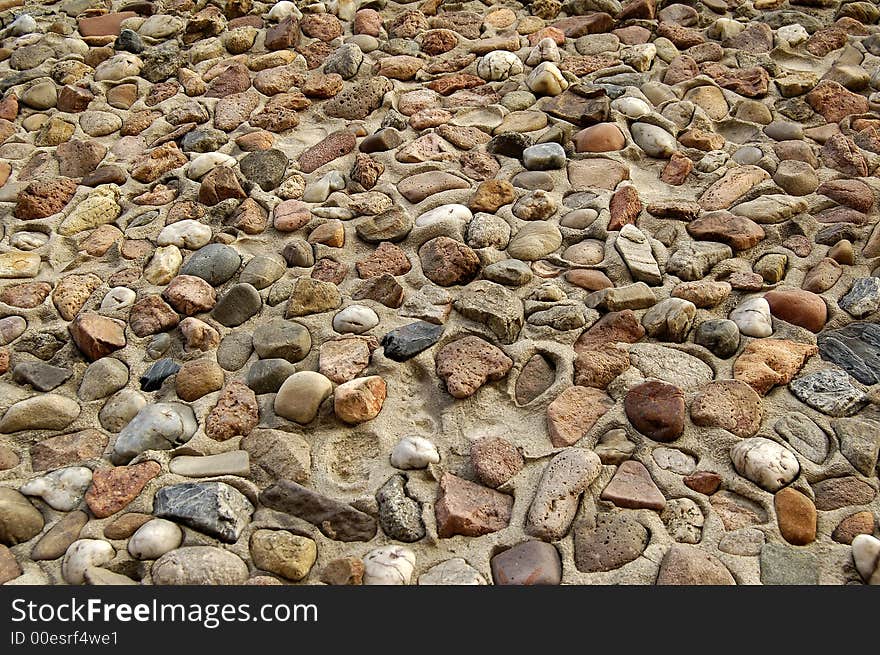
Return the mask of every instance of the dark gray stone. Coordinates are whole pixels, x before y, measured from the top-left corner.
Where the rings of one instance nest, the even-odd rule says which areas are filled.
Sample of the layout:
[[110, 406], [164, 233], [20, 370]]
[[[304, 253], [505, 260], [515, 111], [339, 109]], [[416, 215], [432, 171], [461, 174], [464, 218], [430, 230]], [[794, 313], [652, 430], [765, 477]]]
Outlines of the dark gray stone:
[[235, 327], [244, 323], [259, 312], [262, 306], [262, 300], [259, 293], [255, 287], [247, 283], [241, 283], [233, 286], [217, 303], [212, 313], [213, 318], [226, 327]]
[[277, 358], [256, 360], [250, 367], [246, 377], [246, 385], [253, 390], [255, 394], [276, 393], [285, 380], [296, 371], [296, 366], [285, 359]]
[[818, 570], [818, 560], [814, 554], [802, 551], [790, 546], [772, 543], [768, 543], [763, 546], [760, 556], [760, 573], [762, 585], [817, 585], [819, 581]]
[[863, 384], [872, 385], [880, 382], [880, 324], [858, 322], [837, 330], [824, 331], [818, 335], [817, 341], [821, 358], [838, 365]]
[[257, 184], [265, 191], [270, 191], [278, 187], [282, 180], [289, 162], [288, 157], [279, 149], [270, 149], [262, 151], [252, 152], [241, 159], [239, 163], [240, 170], [246, 179]]
[[20, 384], [27, 384], [39, 391], [45, 392], [56, 388], [69, 379], [74, 374], [71, 369], [55, 366], [42, 362], [23, 362], [15, 366], [12, 373], [13, 380]]
[[328, 74], [337, 73], [344, 79], [350, 79], [356, 75], [361, 64], [364, 58], [363, 53], [356, 43], [346, 43], [341, 46], [326, 59], [324, 65], [324, 73]]
[[839, 299], [838, 306], [856, 318], [862, 318], [880, 309], [880, 278], [874, 277], [866, 277], [855, 279], [849, 292]]
[[177, 373], [181, 366], [169, 358], [165, 358], [156, 362], [149, 368], [144, 373], [139, 379], [141, 390], [149, 392], [156, 391], [161, 387], [165, 379]]
[[496, 154], [518, 159], [522, 159], [524, 151], [535, 143], [533, 139], [527, 135], [515, 132], [507, 132], [495, 136], [486, 144], [486, 151], [491, 154]]
[[181, 150], [184, 152], [191, 152], [204, 153], [213, 152], [220, 149], [228, 141], [228, 137], [226, 133], [216, 129], [210, 128], [199, 128], [186, 133], [181, 140]]
[[154, 501], [154, 515], [161, 518], [176, 520], [191, 528], [217, 538], [226, 543], [234, 543], [248, 524], [255, 508], [241, 492], [227, 484], [220, 482], [201, 482], [199, 483], [183, 483], [164, 487], [157, 492]]
[[347, 504], [324, 496], [291, 481], [283, 480], [263, 491], [260, 496], [260, 502], [267, 507], [301, 518], [316, 526], [328, 538], [343, 542], [360, 541], [370, 541], [377, 533], [377, 523], [375, 519]]
[[423, 321], [419, 321], [395, 329], [387, 333], [382, 339], [381, 344], [384, 349], [385, 356], [395, 361], [401, 362], [410, 359], [434, 345], [442, 335], [445, 328], [441, 325], [435, 325]]
[[311, 349], [312, 343], [311, 336], [307, 328], [297, 322], [281, 319], [277, 319], [260, 325], [253, 333], [253, 347], [261, 359], [282, 358], [294, 363], [299, 361], [306, 357]]
[[809, 406], [821, 412], [834, 417], [850, 416], [859, 410], [867, 401], [867, 397], [865, 393], [853, 386], [846, 372], [839, 369], [827, 369], [801, 377], [792, 381], [789, 385], [791, 392], [800, 400]]
[[401, 475], [394, 475], [380, 488], [376, 495], [379, 508], [379, 524], [386, 535], [393, 539], [408, 543], [417, 541], [425, 536], [426, 532], [421, 515], [421, 507], [418, 502], [407, 495], [405, 488], [406, 478]]
[[126, 28], [121, 30], [114, 44], [114, 49], [118, 52], [129, 52], [135, 54], [141, 53], [145, 48], [144, 44], [140, 36], [135, 31]]
[[180, 270], [179, 275], [193, 275], [203, 279], [213, 286], [218, 286], [229, 280], [238, 270], [241, 263], [241, 258], [237, 251], [231, 247], [223, 244], [209, 244], [194, 252]]
[[873, 420], [861, 418], [843, 418], [831, 421], [831, 426], [839, 440], [841, 452], [857, 471], [868, 477], [872, 476], [880, 454], [880, 423]]

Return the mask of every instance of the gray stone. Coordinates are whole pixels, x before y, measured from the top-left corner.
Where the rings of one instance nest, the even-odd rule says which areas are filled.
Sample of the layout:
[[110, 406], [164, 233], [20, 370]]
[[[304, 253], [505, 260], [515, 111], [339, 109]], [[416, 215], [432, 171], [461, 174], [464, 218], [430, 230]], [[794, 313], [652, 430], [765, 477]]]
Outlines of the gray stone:
[[104, 357], [90, 364], [83, 375], [78, 392], [78, 397], [86, 402], [107, 397], [121, 389], [127, 384], [129, 377], [129, 371], [127, 366], [119, 360], [111, 357]]
[[580, 526], [574, 530], [574, 553], [575, 565], [579, 571], [587, 573], [609, 571], [616, 569], [638, 558], [647, 546], [649, 539], [649, 531], [634, 518], [626, 514], [600, 515], [595, 528]]
[[679, 298], [669, 298], [662, 300], [652, 307], [643, 315], [642, 322], [648, 336], [659, 340], [680, 343], [684, 342], [696, 316], [696, 307], [692, 302]]
[[825, 432], [806, 415], [798, 412], [788, 412], [778, 419], [774, 425], [774, 430], [803, 456], [816, 463], [823, 463], [829, 454], [829, 440]]
[[330, 56], [326, 58], [323, 69], [325, 74], [337, 73], [344, 79], [350, 79], [355, 76], [364, 58], [363, 53], [356, 43], [346, 43], [341, 46], [334, 52]]
[[163, 487], [157, 493], [154, 500], [154, 516], [176, 520], [194, 529], [215, 537], [226, 543], [235, 543], [248, 523], [255, 508], [241, 492], [227, 484], [220, 482], [203, 482], [199, 483], [184, 483]]
[[719, 358], [725, 359], [731, 357], [738, 349], [740, 342], [740, 332], [737, 324], [728, 319], [710, 319], [699, 324], [694, 333], [694, 343], [703, 346]]
[[384, 349], [384, 355], [390, 359], [400, 362], [408, 360], [431, 347], [439, 340], [445, 328], [423, 321], [418, 321], [395, 329], [387, 333], [382, 339], [381, 344]]
[[669, 258], [666, 264], [666, 272], [676, 276], [685, 281], [693, 281], [703, 279], [715, 265], [724, 260], [732, 257], [733, 253], [730, 247], [724, 244], [709, 242], [689, 242], [681, 245]]
[[23, 385], [29, 385], [36, 390], [45, 392], [56, 388], [72, 377], [73, 373], [71, 369], [51, 365], [44, 362], [38, 362], [30, 361], [15, 365], [12, 372], [12, 379], [16, 382]]
[[239, 283], [230, 288], [228, 292], [218, 301], [212, 312], [213, 318], [226, 327], [236, 327], [244, 323], [259, 312], [262, 306], [262, 300], [258, 290], [249, 283]]
[[256, 361], [249, 367], [245, 383], [257, 394], [276, 393], [286, 379], [296, 371], [296, 366], [285, 359], [279, 358], [269, 358]]
[[524, 262], [514, 259], [507, 259], [488, 265], [483, 271], [483, 276], [490, 281], [505, 285], [518, 287], [528, 283], [532, 280], [533, 274], [530, 267]]
[[238, 371], [245, 365], [250, 356], [253, 351], [253, 342], [252, 335], [245, 331], [233, 331], [221, 340], [216, 355], [218, 364], [225, 370], [230, 371]]
[[260, 502], [267, 507], [299, 517], [316, 526], [328, 538], [344, 542], [357, 541], [368, 541], [375, 536], [377, 529], [376, 520], [369, 515], [356, 509], [350, 505], [329, 498], [289, 480], [281, 480], [261, 493]]
[[271, 429], [256, 429], [241, 440], [240, 447], [249, 453], [251, 472], [250, 477], [261, 489], [281, 480], [289, 480], [299, 483], [306, 483], [310, 478], [311, 458], [309, 444], [299, 435]]
[[760, 573], [762, 585], [817, 585], [819, 581], [818, 569], [819, 565], [817, 558], [814, 554], [791, 546], [773, 543], [766, 543], [760, 551]]
[[660, 285], [662, 281], [662, 274], [654, 257], [648, 237], [634, 225], [626, 224], [621, 229], [615, 242], [615, 247], [627, 266], [634, 280], [644, 282], [650, 285]]
[[880, 325], [873, 323], [852, 323], [844, 328], [824, 331], [818, 335], [817, 342], [822, 359], [838, 365], [863, 384], [872, 385], [880, 382]]
[[521, 300], [514, 294], [504, 287], [492, 282], [481, 280], [472, 283], [466, 287], [454, 305], [457, 311], [467, 318], [487, 325], [502, 343], [509, 344], [514, 342], [519, 334], [524, 322], [523, 306]]
[[253, 332], [253, 345], [257, 354], [261, 359], [272, 358], [283, 358], [294, 363], [303, 360], [311, 349], [312, 343], [310, 333], [306, 327], [297, 322], [281, 319], [276, 319], [259, 325]]
[[[245, 265], [239, 277], [239, 282], [249, 284], [258, 289], [263, 289], [269, 286], [282, 277], [287, 270], [286, 263], [283, 257], [273, 254], [262, 254], [254, 257]], [[311, 246], [307, 244], [309, 252], [311, 253]]]
[[417, 501], [407, 495], [405, 487], [406, 479], [403, 475], [398, 474], [391, 477], [379, 490], [375, 496], [379, 507], [378, 520], [383, 532], [390, 538], [407, 543], [415, 542], [424, 537], [426, 532], [421, 513], [421, 507]]
[[834, 417], [850, 416], [858, 411], [868, 400], [867, 395], [852, 384], [846, 372], [839, 369], [825, 369], [794, 380], [789, 384], [790, 391], [800, 400], [809, 406], [821, 412]]
[[248, 153], [239, 162], [240, 170], [246, 179], [259, 185], [263, 191], [273, 191], [282, 181], [289, 162], [287, 156], [279, 149], [269, 149]]
[[857, 278], [848, 293], [839, 299], [838, 305], [843, 309], [856, 318], [862, 318], [880, 309], [880, 278], [875, 277]]
[[880, 452], [880, 422], [869, 419], [859, 418], [840, 418], [830, 423], [840, 443], [840, 451], [857, 471], [868, 477], [873, 476]]
[[462, 558], [451, 558], [432, 567], [419, 576], [418, 581], [419, 586], [450, 585], [458, 586], [487, 585], [485, 578]]
[[530, 171], [541, 171], [559, 169], [564, 168], [566, 161], [566, 153], [563, 147], [557, 143], [543, 143], [525, 148], [522, 153], [523, 166]]
[[140, 387], [142, 391], [150, 392], [159, 390], [166, 379], [180, 370], [180, 365], [169, 358], [165, 358], [156, 362], [152, 365], [144, 372], [139, 379]]
[[190, 275], [202, 278], [215, 287], [220, 285], [227, 281], [237, 272], [241, 262], [241, 258], [237, 251], [228, 245], [214, 243], [207, 245], [194, 252], [179, 270], [179, 275]]
[[744, 528], [725, 533], [719, 542], [718, 548], [722, 552], [729, 554], [743, 556], [757, 556], [760, 554], [765, 542], [765, 537], [763, 532], [755, 528]]
[[168, 450], [188, 441], [196, 431], [198, 424], [191, 407], [180, 403], [157, 403], [144, 406], [122, 429], [117, 437], [110, 460], [117, 465], [125, 464], [145, 450]]

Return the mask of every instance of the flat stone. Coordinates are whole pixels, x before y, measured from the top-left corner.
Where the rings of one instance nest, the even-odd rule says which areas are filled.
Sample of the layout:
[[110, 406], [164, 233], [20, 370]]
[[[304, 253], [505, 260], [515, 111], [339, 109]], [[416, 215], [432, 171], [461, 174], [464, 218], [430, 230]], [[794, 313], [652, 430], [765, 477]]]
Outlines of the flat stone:
[[438, 535], [442, 538], [458, 535], [475, 537], [498, 531], [506, 527], [510, 521], [513, 502], [513, 497], [463, 479], [446, 472], [440, 480], [439, 493], [435, 505]]
[[574, 534], [574, 554], [575, 564], [578, 570], [585, 573], [601, 572], [615, 570], [638, 558], [648, 545], [649, 532], [640, 522], [625, 514], [600, 515], [595, 528], [584, 526], [576, 528]]
[[621, 463], [608, 485], [603, 489], [600, 498], [611, 502], [618, 506], [633, 509], [645, 508], [660, 511], [666, 506], [666, 499], [657, 487], [644, 465], [634, 460], [629, 460]]
[[798, 550], [789, 546], [781, 544], [767, 543], [761, 548], [760, 559], [761, 582], [765, 585], [815, 585], [819, 583], [819, 563], [814, 554]]
[[826, 369], [802, 377], [792, 381], [789, 385], [791, 392], [800, 400], [811, 407], [825, 414], [836, 417], [849, 416], [857, 412], [867, 401], [867, 395], [852, 384], [846, 372], [839, 369]]
[[226, 543], [234, 543], [247, 525], [254, 508], [244, 495], [233, 487], [221, 482], [204, 482], [202, 483], [184, 483], [163, 487], [157, 492], [154, 502], [154, 514], [161, 518], [175, 519], [194, 529], [215, 537]]
[[289, 480], [281, 480], [261, 493], [260, 502], [267, 507], [296, 516], [313, 524], [328, 538], [344, 542], [359, 541], [368, 541], [376, 535], [377, 523], [375, 519], [351, 506], [319, 494]]
[[876, 467], [880, 450], [880, 423], [871, 419], [854, 417], [856, 418], [842, 418], [831, 421], [831, 426], [840, 443], [840, 451], [855, 469], [864, 475], [870, 477]]
[[827, 458], [830, 446], [828, 437], [823, 430], [804, 414], [797, 412], [788, 412], [780, 417], [774, 425], [774, 430], [803, 456], [816, 463], [822, 463]]

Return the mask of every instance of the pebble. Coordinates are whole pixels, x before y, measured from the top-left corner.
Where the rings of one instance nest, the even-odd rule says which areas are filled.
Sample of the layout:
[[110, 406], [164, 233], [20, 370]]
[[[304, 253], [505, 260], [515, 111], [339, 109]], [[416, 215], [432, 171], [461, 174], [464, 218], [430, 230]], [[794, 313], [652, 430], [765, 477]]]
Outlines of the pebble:
[[522, 543], [493, 556], [490, 560], [494, 585], [557, 585], [561, 583], [562, 575], [562, 563], [558, 552], [554, 546], [545, 542], [532, 540]]
[[128, 541], [127, 550], [136, 560], [154, 560], [179, 547], [183, 539], [183, 534], [180, 528], [173, 522], [157, 518], [145, 523], [135, 531]]
[[85, 467], [67, 467], [52, 472], [44, 476], [32, 479], [18, 489], [23, 495], [40, 497], [51, 507], [59, 511], [70, 511], [76, 508], [82, 500], [87, 489], [92, 481], [92, 471]]
[[61, 573], [66, 583], [73, 585], [80, 585], [84, 583], [86, 570], [92, 567], [99, 567], [111, 561], [116, 556], [116, 551], [109, 542], [98, 539], [79, 539], [71, 544], [65, 553], [61, 567]]
[[0, 543], [10, 547], [30, 540], [42, 531], [44, 524], [43, 516], [21, 493], [11, 488], [3, 487], [0, 491]]
[[411, 550], [403, 546], [392, 545], [378, 548], [370, 551], [363, 559], [364, 564], [363, 585], [409, 585], [415, 568], [416, 560], [415, 555]]
[[391, 452], [390, 459], [391, 465], [396, 468], [405, 470], [424, 469], [430, 464], [436, 464], [440, 462], [440, 456], [434, 444], [426, 438], [415, 435], [410, 435], [402, 438], [394, 447]]
[[278, 415], [304, 425], [313, 421], [316, 417], [321, 403], [333, 393], [333, 386], [330, 380], [321, 374], [310, 371], [299, 371], [286, 379], [279, 389], [274, 401], [274, 411]]
[[159, 585], [243, 585], [249, 576], [247, 564], [237, 555], [225, 549], [214, 546], [185, 546], [167, 552], [154, 562], [150, 570], [153, 583]]
[[800, 466], [797, 460], [791, 452], [772, 440], [762, 437], [752, 437], [739, 442], [732, 447], [730, 453], [731, 459], [737, 472], [767, 491], [775, 492], [791, 482], [797, 477], [800, 471]]

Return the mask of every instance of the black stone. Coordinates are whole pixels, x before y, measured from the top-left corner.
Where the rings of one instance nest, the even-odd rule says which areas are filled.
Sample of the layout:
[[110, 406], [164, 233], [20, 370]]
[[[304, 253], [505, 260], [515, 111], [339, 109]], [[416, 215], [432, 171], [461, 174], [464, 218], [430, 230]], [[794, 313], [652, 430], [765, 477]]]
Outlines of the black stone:
[[179, 371], [180, 366], [169, 358], [164, 358], [153, 364], [139, 379], [141, 390], [149, 392], [158, 390], [162, 385], [165, 379]]
[[518, 159], [521, 159], [523, 151], [534, 144], [534, 140], [525, 134], [514, 132], [500, 134], [494, 137], [487, 143], [486, 147], [487, 153], [501, 155]]
[[249, 367], [245, 382], [247, 386], [257, 394], [275, 393], [289, 376], [296, 372], [296, 366], [285, 359], [277, 358], [257, 360]]
[[16, 365], [13, 370], [12, 377], [15, 382], [32, 386], [36, 390], [45, 392], [56, 388], [72, 377], [73, 373], [71, 369], [54, 366], [43, 362], [25, 362]]
[[845, 370], [857, 380], [865, 385], [872, 385], [880, 382], [880, 325], [858, 321], [840, 329], [824, 331], [818, 335], [817, 341], [821, 358], [836, 364]]
[[135, 54], [141, 53], [145, 48], [144, 42], [136, 32], [130, 29], [122, 29], [114, 44], [114, 49], [119, 52], [129, 52]]
[[202, 482], [200, 483], [183, 483], [164, 487], [157, 492], [154, 501], [154, 515], [158, 517], [172, 519], [227, 543], [234, 543], [248, 524], [254, 507], [242, 493], [230, 485], [220, 482]]
[[437, 343], [443, 333], [444, 329], [442, 325], [435, 325], [421, 320], [395, 329], [385, 335], [382, 339], [381, 344], [384, 348], [385, 357], [400, 362], [405, 361], [417, 355]]
[[261, 504], [272, 509], [296, 516], [314, 525], [327, 537], [334, 540], [346, 542], [371, 540], [377, 533], [377, 522], [373, 517], [345, 503], [326, 497], [289, 480], [282, 480], [262, 492], [259, 499]]
[[734, 322], [727, 319], [713, 319], [705, 321], [698, 326], [694, 335], [694, 343], [703, 346], [718, 357], [724, 359], [731, 357], [738, 349], [740, 341], [740, 331]]

